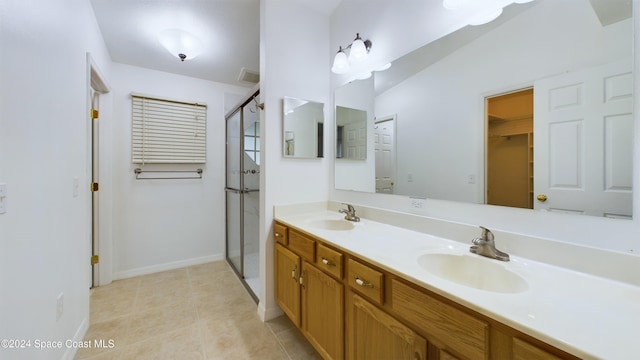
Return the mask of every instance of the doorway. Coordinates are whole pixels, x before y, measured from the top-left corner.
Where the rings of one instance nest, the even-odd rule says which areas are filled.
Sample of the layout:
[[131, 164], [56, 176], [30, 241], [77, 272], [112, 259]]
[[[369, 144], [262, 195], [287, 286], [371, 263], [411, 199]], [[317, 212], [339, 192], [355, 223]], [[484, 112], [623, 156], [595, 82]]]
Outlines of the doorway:
[[375, 188], [376, 193], [381, 193], [394, 194], [396, 161], [396, 143], [395, 139], [396, 119], [395, 115], [377, 119], [374, 125], [374, 138], [375, 160]]
[[486, 149], [486, 195], [486, 204], [533, 209], [533, 172], [534, 168], [533, 157], [533, 87], [504, 94], [488, 97], [486, 101], [487, 124]]
[[261, 156], [260, 147], [260, 120], [259, 107], [255, 99], [258, 95], [257, 91], [226, 116], [226, 259], [256, 301], [260, 292], [259, 253], [259, 245], [260, 171]]

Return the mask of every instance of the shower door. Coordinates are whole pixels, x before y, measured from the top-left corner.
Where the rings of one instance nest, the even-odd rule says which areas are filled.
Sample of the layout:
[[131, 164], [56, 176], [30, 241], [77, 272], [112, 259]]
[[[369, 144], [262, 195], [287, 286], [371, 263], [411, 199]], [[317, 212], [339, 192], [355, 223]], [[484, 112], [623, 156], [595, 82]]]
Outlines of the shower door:
[[226, 118], [226, 215], [227, 238], [226, 254], [227, 260], [257, 301], [259, 290], [259, 186], [260, 160], [259, 113], [254, 101], [248, 100]]

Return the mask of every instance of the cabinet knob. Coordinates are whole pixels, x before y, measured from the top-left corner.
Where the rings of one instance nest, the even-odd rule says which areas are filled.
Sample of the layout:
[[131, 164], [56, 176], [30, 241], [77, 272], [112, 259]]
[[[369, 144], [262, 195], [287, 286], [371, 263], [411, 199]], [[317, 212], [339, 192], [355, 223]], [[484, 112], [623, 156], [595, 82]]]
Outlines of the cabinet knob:
[[372, 284], [361, 279], [357, 276], [355, 276], [355, 282], [360, 286], [365, 287], [369, 287], [373, 288], [374, 287], [373, 284]]
[[282, 237], [282, 235], [280, 233], [276, 232], [275, 235], [275, 237]]
[[336, 266], [336, 264], [327, 259], [323, 257], [322, 259], [322, 263], [328, 266]]

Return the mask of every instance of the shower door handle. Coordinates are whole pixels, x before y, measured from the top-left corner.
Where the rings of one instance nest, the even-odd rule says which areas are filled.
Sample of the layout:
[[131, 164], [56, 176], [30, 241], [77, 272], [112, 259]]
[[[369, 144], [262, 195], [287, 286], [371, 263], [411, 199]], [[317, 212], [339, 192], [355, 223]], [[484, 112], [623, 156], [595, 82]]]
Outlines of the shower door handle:
[[252, 192], [258, 192], [261, 190], [257, 189], [247, 189], [243, 190], [232, 188], [227, 187], [226, 189], [225, 187], [225, 191], [230, 192], [237, 194], [244, 194]]

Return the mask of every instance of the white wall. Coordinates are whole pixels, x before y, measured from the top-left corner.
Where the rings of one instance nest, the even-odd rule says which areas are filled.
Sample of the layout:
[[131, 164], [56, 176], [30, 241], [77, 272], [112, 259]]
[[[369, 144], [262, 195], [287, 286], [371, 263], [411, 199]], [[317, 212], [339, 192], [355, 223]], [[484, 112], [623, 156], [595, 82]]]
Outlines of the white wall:
[[273, 205], [280, 204], [320, 201], [326, 200], [332, 183], [328, 177], [332, 167], [332, 137], [327, 129], [333, 128], [331, 107], [325, 107], [325, 157], [321, 159], [302, 159], [282, 158], [282, 118], [283, 114], [282, 101], [285, 96], [293, 97], [329, 104], [329, 16], [312, 9], [294, 0], [262, 0], [261, 5], [261, 33], [260, 48], [261, 97], [266, 106], [262, 114], [262, 150], [260, 240], [261, 244], [261, 288], [259, 313], [262, 318], [272, 318], [280, 313], [273, 296], [274, 285], [273, 280]]
[[[114, 110], [113, 123], [113, 235], [113, 272], [116, 279], [224, 258], [225, 230], [225, 93], [243, 95], [250, 89], [121, 64], [115, 62], [112, 67], [112, 79]], [[203, 178], [198, 180], [136, 180], [133, 170], [141, 165], [131, 163], [131, 91], [165, 98], [207, 103], [207, 163], [191, 165], [147, 165], [141, 168], [146, 170], [189, 169], [203, 168]]]
[[[35, 359], [72, 358], [74, 350], [65, 348], [40, 350], [35, 348], [33, 340], [63, 341], [82, 338], [88, 326], [90, 273], [90, 197], [89, 140], [87, 52], [91, 52], [94, 60], [108, 80], [110, 72], [110, 60], [88, 0], [71, 0], [47, 1], [0, 1], [0, 181], [8, 184], [8, 213], [0, 215], [0, 339], [32, 339], [32, 348], [18, 350], [0, 349], [0, 357], [15, 359]], [[60, 293], [64, 295], [64, 312], [60, 319], [56, 321], [56, 299]], [[73, 179], [78, 178], [78, 196], [74, 198]], [[103, 105], [110, 107], [107, 97]]]
[[[408, 197], [333, 190], [330, 199], [341, 202], [347, 202], [419, 214], [477, 225], [483, 225], [493, 229], [543, 237], [560, 241], [582, 244], [599, 248], [636, 254], [640, 252], [640, 202], [640, 191], [634, 191], [634, 206], [635, 220], [629, 221], [559, 214], [552, 214], [527, 210], [428, 199], [424, 209], [412, 209]], [[439, 24], [422, 21], [424, 27], [431, 27], [431, 30], [416, 30], [412, 25], [424, 2], [420, 4], [407, 0], [414, 5], [403, 7], [392, 7], [374, 2], [367, 5], [364, 13], [358, 11], [357, 1], [345, 0], [331, 18], [331, 43], [333, 47], [344, 42], [344, 37], [356, 30], [372, 39], [375, 48], [384, 54], [376, 56], [391, 60], [438, 37], [448, 32], [438, 28]], [[636, 115], [635, 127], [634, 172], [634, 186], [640, 189], [640, 142], [638, 136], [640, 129], [639, 116]], [[640, 67], [640, 62], [636, 59], [634, 65], [634, 74], [636, 81], [636, 94], [640, 91], [638, 79]], [[332, 76], [332, 88], [339, 86], [345, 81], [345, 76]], [[633, 30], [637, 33], [640, 22], [636, 14]], [[396, 38], [404, 41], [391, 42], [386, 34], [392, 34]], [[376, 47], [378, 36], [382, 38], [384, 46]], [[636, 53], [640, 42], [639, 37], [634, 38]], [[636, 101], [634, 111], [640, 113], [640, 103]], [[638, 9], [640, 2], [634, 0], [634, 9]], [[376, 15], [384, 14], [383, 22]], [[413, 6], [419, 6], [419, 10], [414, 10], [412, 15]], [[400, 23], [407, 23], [407, 26], [396, 26]]]

